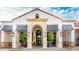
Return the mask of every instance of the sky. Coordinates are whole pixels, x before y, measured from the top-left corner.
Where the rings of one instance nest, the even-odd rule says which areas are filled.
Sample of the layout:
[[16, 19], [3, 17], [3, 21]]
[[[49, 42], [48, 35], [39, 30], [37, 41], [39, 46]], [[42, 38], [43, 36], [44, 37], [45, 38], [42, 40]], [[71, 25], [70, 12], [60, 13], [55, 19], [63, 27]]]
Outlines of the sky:
[[[64, 19], [65, 20], [78, 20], [79, 18], [79, 7], [39, 7], [37, 8], [41, 8], [40, 9], [48, 12], [53, 14], [54, 15], [58, 16]], [[0, 10], [0, 20], [4, 21], [6, 21], [4, 20], [9, 21], [14, 18], [22, 14], [32, 10], [36, 8], [38, 7], [36, 7], [1, 7]]]

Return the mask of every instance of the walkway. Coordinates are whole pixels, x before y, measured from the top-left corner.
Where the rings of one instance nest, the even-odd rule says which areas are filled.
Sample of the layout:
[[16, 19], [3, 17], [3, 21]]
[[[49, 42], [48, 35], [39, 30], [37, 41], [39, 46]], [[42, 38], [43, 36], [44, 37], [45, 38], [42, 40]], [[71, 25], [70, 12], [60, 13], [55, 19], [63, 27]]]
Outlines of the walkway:
[[9, 49], [0, 49], [0, 51], [79, 51], [79, 47], [71, 48], [60, 48], [52, 47], [54, 48], [50, 47], [52, 48], [31, 48], [33, 49], [28, 48], [24, 48], [12, 49], [13, 48]]

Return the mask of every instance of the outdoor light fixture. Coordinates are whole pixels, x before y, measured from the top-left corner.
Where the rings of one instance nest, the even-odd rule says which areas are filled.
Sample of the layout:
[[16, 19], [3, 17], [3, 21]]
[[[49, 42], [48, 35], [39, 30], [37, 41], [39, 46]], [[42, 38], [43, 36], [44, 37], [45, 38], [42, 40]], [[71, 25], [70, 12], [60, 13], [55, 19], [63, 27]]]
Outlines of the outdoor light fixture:
[[15, 33], [13, 31], [12, 36], [13, 38]]
[[27, 33], [30, 34], [30, 32]]
[[27, 36], [30, 37], [30, 35]]
[[44, 33], [47, 34], [47, 32]]
[[60, 35], [62, 36], [63, 35], [61, 31]]
[[47, 35], [44, 35], [45, 38]]

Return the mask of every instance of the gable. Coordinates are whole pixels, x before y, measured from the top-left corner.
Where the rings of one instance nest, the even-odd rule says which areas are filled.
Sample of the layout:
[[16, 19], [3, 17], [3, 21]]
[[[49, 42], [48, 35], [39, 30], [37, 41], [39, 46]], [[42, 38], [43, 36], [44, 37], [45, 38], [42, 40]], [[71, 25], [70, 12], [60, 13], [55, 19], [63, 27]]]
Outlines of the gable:
[[12, 21], [23, 16], [33, 12], [36, 11], [40, 11], [44, 13], [54, 17], [60, 19], [61, 20], [63, 19], [59, 17], [49, 13], [45, 11], [41, 10], [37, 8], [38, 9], [35, 9], [29, 12], [23, 14], [13, 19], [12, 20]]
[[39, 9], [35, 9], [31, 11], [21, 15], [13, 19], [12, 21], [18, 21], [16, 22], [20, 21], [18, 22], [24, 22], [22, 21], [27, 22], [27, 19], [30, 18], [35, 18], [37, 13], [38, 15], [39, 13], [39, 18], [47, 18], [48, 20], [48, 22], [52, 22], [56, 21], [54, 22], [58, 21], [62, 20], [62, 19], [58, 17], [47, 12], [43, 11]]

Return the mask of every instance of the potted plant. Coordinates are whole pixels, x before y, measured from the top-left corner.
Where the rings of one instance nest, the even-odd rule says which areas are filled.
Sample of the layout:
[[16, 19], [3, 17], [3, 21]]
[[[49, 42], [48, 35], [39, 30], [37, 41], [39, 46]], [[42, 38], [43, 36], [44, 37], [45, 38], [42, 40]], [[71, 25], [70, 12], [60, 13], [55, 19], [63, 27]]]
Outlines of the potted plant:
[[19, 40], [21, 44], [22, 47], [27, 47], [27, 34], [25, 32], [21, 32], [19, 36]]
[[48, 47], [51, 47], [53, 44], [54, 39], [55, 40], [54, 34], [50, 33], [49, 31], [47, 34], [47, 43]]

